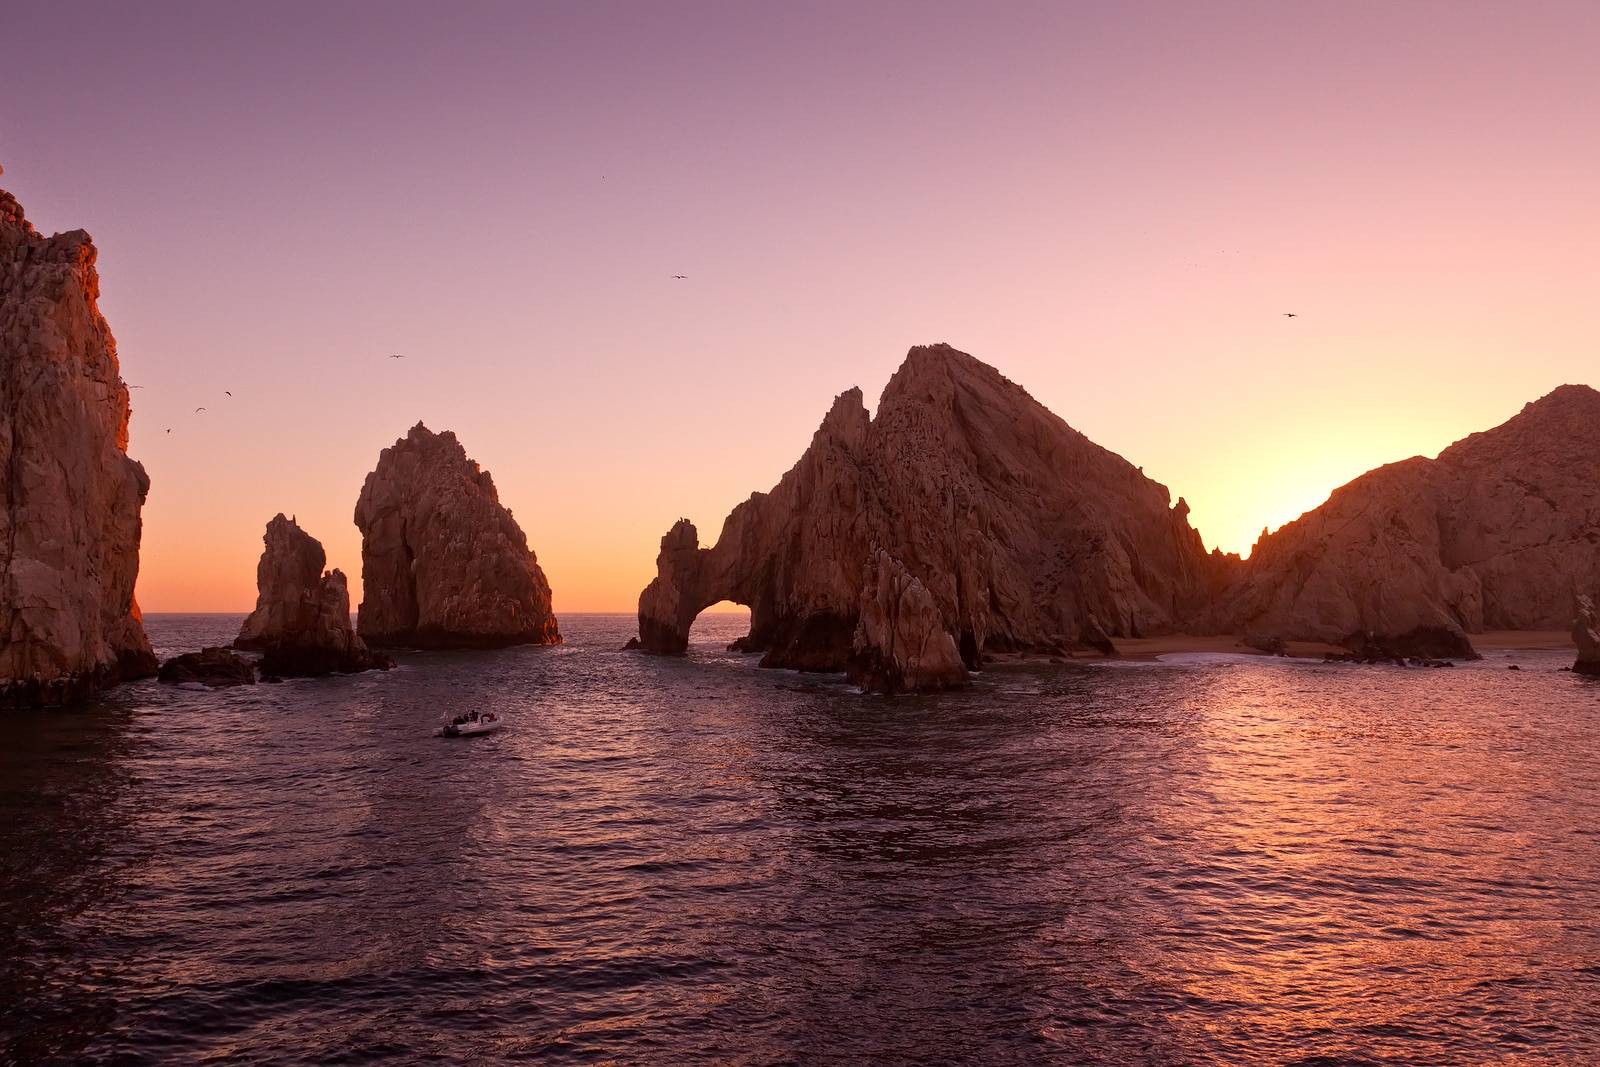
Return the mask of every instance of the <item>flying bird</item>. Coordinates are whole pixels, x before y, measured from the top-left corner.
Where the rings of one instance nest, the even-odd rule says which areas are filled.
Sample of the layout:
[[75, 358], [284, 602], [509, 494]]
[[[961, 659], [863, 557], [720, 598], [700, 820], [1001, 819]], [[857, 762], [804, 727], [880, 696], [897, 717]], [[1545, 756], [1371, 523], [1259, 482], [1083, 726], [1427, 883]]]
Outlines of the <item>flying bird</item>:
[[686, 275], [679, 274], [672, 275], [672, 279], [684, 280], [688, 279]]
[[204, 406], [195, 408], [195, 413], [199, 413], [203, 412], [207, 410]]
[[169, 434], [173, 431], [169, 427], [166, 431], [167, 434]]
[[1289, 312], [1285, 312], [1282, 316], [1291, 318], [1295, 317], [1299, 317], [1297, 313]]
[[401, 359], [405, 357], [400, 354], [393, 354], [388, 358], [395, 359]]
[[231, 391], [224, 390], [225, 394], [226, 395], [230, 397], [232, 396]]

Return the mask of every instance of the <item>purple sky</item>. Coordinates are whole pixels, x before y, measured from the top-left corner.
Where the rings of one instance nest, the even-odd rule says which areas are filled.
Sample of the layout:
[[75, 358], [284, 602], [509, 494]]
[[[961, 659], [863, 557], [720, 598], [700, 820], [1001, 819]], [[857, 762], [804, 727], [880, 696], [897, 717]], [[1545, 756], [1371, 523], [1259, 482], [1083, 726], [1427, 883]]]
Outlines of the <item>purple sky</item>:
[[682, 514], [713, 539], [728, 508], [792, 464], [836, 393], [859, 383], [871, 402], [909, 345], [943, 339], [996, 365], [1074, 425], [1187, 497], [1207, 543], [1239, 550], [1358, 473], [1499, 422], [1562, 381], [1594, 381], [1600, 316], [1600, 3], [837, 5], [12, 4], [0, 82], [0, 178], [43, 230], [87, 228], [100, 244], [104, 300], [135, 400], [131, 451], [152, 473], [140, 598], [147, 610], [247, 610], [264, 521], [292, 511], [352, 577], [360, 571], [353, 501], [379, 450], [419, 419], [455, 431], [498, 482], [550, 574], [559, 611], [628, 609], [652, 572], [657, 538]]

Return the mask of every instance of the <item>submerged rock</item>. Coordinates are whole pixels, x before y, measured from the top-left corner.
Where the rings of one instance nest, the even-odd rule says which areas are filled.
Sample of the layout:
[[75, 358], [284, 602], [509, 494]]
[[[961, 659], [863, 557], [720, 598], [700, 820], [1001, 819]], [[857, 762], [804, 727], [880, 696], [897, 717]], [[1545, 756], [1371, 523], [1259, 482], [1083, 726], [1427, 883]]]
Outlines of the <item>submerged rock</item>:
[[351, 626], [348, 591], [345, 577], [338, 569], [323, 573], [326, 557], [321, 543], [298, 527], [296, 522], [280, 513], [268, 523], [264, 537], [265, 548], [258, 564], [258, 602], [233, 644], [236, 648], [262, 651], [262, 673], [274, 676], [314, 676], [390, 668], [394, 664], [390, 657], [370, 651]]
[[1290, 639], [1335, 642], [1357, 651], [1374, 642], [1402, 655], [1472, 657], [1469, 633], [1498, 629], [1563, 629], [1570, 620], [1568, 589], [1600, 585], [1600, 393], [1586, 386], [1562, 386], [1497, 428], [1467, 437], [1431, 460], [1419, 457], [1381, 467], [1336, 490], [1326, 503], [1261, 540], [1211, 619], [1212, 629], [1275, 633]]
[[120, 681], [152, 675], [157, 667], [134, 598], [143, 505], [150, 485], [143, 468], [126, 455], [130, 409], [128, 389], [121, 380], [114, 339], [97, 306], [99, 287], [94, 244], [81, 229], [45, 238], [28, 223], [14, 197], [0, 191], [0, 425], [0, 705], [33, 706], [67, 704]]
[[366, 479], [354, 514], [362, 534], [363, 598], [358, 617], [358, 633], [373, 646], [474, 647], [559, 643], [561, 639], [552, 608], [550, 587], [512, 513], [500, 504], [491, 475], [470, 460], [452, 432], [433, 433], [419, 422], [406, 436], [382, 451], [377, 467]]
[[1578, 648], [1577, 658], [1572, 669], [1580, 674], [1600, 675], [1600, 615], [1597, 611], [1594, 597], [1582, 594], [1574, 594], [1574, 620], [1571, 632]]
[[738, 647], [763, 653], [763, 666], [849, 672], [870, 690], [926, 690], [961, 684], [989, 651], [1057, 652], [1069, 648], [1112, 648], [1113, 637], [1166, 633], [1201, 613], [1236, 561], [1206, 552], [1187, 520], [1188, 506], [1120, 457], [1093, 444], [992, 368], [946, 345], [913, 348], [885, 389], [873, 418], [856, 388], [839, 395], [800, 460], [769, 493], [757, 493], [729, 514], [715, 547], [700, 548], [695, 525], [682, 519], [662, 538], [656, 577], [639, 597], [639, 643], [648, 652], [683, 653], [695, 615], [723, 598], [751, 607], [751, 631]]
[[208, 647], [199, 652], [183, 654], [169, 659], [161, 664], [157, 675], [160, 682], [171, 684], [198, 683], [214, 688], [256, 684], [255, 668], [248, 660], [223, 647]]

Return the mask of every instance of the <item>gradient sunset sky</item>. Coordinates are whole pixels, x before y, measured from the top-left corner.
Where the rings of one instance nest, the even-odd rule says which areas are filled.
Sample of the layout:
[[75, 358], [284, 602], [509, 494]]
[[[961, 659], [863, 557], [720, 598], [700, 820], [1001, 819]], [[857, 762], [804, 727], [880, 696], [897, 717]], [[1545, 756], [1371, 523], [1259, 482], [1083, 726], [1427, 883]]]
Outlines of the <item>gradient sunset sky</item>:
[[145, 611], [249, 610], [265, 521], [292, 512], [354, 580], [361, 570], [353, 503], [380, 450], [417, 421], [457, 432], [527, 531], [563, 611], [632, 610], [671, 522], [690, 516], [709, 542], [732, 505], [774, 482], [797, 459], [836, 393], [859, 384], [872, 402], [910, 345], [944, 340], [996, 366], [1071, 424], [1187, 498], [1207, 544], [1238, 551], [1374, 465], [1439, 449], [1566, 382], [1600, 382], [1600, 3], [631, 4], [7, 4], [0, 81], [0, 179], [43, 231], [86, 228], [99, 244], [103, 299], [134, 400], [130, 451], [151, 473], [138, 596]]

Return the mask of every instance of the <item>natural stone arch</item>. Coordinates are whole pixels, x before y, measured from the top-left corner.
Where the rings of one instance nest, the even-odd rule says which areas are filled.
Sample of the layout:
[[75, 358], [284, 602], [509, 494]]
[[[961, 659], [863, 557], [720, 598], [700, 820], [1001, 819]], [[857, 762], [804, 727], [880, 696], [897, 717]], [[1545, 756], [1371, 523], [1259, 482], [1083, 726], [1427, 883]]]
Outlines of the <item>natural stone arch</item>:
[[696, 526], [687, 519], [680, 519], [663, 538], [657, 560], [658, 575], [641, 594], [639, 608], [640, 644], [647, 651], [672, 655], [685, 654], [694, 620], [707, 608], [726, 599], [751, 608], [754, 621], [754, 608], [733, 589], [724, 568], [718, 566], [714, 550], [700, 548]]
[[756, 493], [731, 511], [714, 546], [701, 549], [694, 525], [683, 519], [663, 538], [657, 576], [639, 597], [639, 646], [654, 652], [682, 654], [695, 616], [720, 599], [749, 604], [753, 617], [745, 650], [763, 652], [763, 666], [846, 672], [872, 690], [935, 689], [962, 684], [989, 651], [1056, 653], [1075, 648], [1112, 649], [1109, 636], [1169, 632], [1201, 611], [1229, 561], [1209, 556], [1187, 520], [1187, 507], [1121, 457], [1094, 445], [993, 369], [942, 344], [912, 349], [869, 416], [859, 388], [840, 393], [799, 460], [769, 493]]

